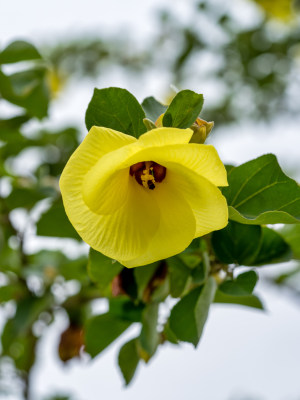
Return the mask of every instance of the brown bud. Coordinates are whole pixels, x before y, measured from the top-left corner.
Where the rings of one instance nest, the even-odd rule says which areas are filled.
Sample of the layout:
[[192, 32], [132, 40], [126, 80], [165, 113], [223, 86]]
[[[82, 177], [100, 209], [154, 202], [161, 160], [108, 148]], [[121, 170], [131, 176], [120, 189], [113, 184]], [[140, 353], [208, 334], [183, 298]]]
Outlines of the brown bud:
[[77, 325], [71, 324], [61, 335], [59, 346], [59, 356], [62, 361], [66, 362], [75, 357], [80, 357], [80, 351], [84, 344], [83, 331], [82, 327]]

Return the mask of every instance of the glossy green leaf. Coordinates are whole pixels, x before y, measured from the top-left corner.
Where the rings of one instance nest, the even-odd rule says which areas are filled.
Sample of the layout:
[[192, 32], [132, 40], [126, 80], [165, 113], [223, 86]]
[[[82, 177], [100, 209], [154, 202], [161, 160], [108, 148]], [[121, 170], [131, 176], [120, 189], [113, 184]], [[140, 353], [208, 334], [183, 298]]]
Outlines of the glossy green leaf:
[[281, 229], [279, 231], [280, 235], [282, 235], [284, 239], [290, 246], [292, 250], [293, 254], [293, 258], [300, 260], [300, 225], [286, 225]]
[[176, 94], [174, 98], [166, 111], [163, 118], [163, 126], [170, 127], [185, 128], [189, 128], [195, 121], [199, 115], [201, 111], [203, 104], [204, 100], [202, 94], [198, 94], [190, 90], [183, 90]]
[[109, 313], [104, 314], [93, 317], [87, 321], [85, 328], [85, 338], [86, 350], [93, 358], [100, 353], [106, 348], [124, 332], [131, 324], [131, 322], [123, 320], [114, 316]]
[[119, 262], [115, 261], [99, 252], [91, 248], [90, 247], [88, 266], [88, 273], [92, 281], [97, 282], [100, 288], [101, 289], [105, 289], [111, 282], [115, 276], [119, 274], [123, 267]]
[[233, 263], [243, 265], [248, 265], [254, 257], [260, 245], [261, 239], [261, 226], [239, 224], [238, 222], [229, 221], [228, 225], [223, 229], [212, 233], [212, 246], [219, 260], [227, 264]]
[[141, 333], [139, 338], [139, 342], [142, 349], [141, 355], [143, 359], [147, 362], [152, 357], [156, 350], [159, 342], [159, 335], [157, 331], [159, 303], [153, 303], [148, 304], [143, 311], [142, 316], [142, 328]]
[[69, 238], [75, 239], [81, 241], [81, 239], [71, 224], [65, 212], [61, 199], [59, 199], [43, 214], [37, 224], [37, 235], [42, 236], [54, 237]]
[[237, 276], [238, 277], [234, 280], [230, 280], [226, 281], [219, 286], [219, 290], [224, 293], [227, 294], [235, 296], [246, 296], [251, 295], [257, 282], [258, 278], [258, 276], [255, 271], [251, 270], [241, 274]]
[[170, 292], [171, 296], [176, 298], [181, 296], [185, 290], [190, 280], [191, 271], [178, 256], [175, 256], [167, 259], [167, 263], [169, 272], [170, 286]]
[[251, 262], [250, 265], [263, 265], [288, 261], [292, 258], [292, 251], [289, 245], [283, 238], [280, 234], [273, 230], [266, 227], [262, 227], [262, 236], [260, 245], [255, 257]]
[[268, 228], [255, 225], [247, 225], [238, 223], [230, 220], [227, 227], [219, 231], [213, 232], [212, 237], [212, 243], [215, 253], [220, 261], [228, 264], [232, 263], [242, 265], [262, 265], [286, 261], [291, 258], [291, 251], [289, 246], [277, 232]]
[[132, 381], [140, 360], [138, 350], [138, 346], [137, 339], [135, 338], [124, 344], [120, 350], [118, 358], [118, 363], [126, 384], [127, 385]]
[[168, 107], [162, 104], [153, 97], [152, 96], [144, 99], [142, 103], [142, 107], [144, 110], [147, 118], [154, 122], [166, 111], [167, 108]]
[[232, 169], [228, 172], [228, 180], [229, 186], [223, 189], [223, 193], [227, 200], [229, 207], [229, 219], [246, 224], [267, 224], [286, 223], [288, 224], [300, 222], [300, 187], [295, 181], [284, 174], [279, 165], [276, 158], [273, 154], [267, 154]]
[[226, 294], [220, 291], [217, 291], [214, 300], [215, 303], [220, 303], [233, 304], [255, 308], [263, 310], [264, 308], [262, 303], [260, 299], [256, 296], [252, 294], [252, 295], [239, 296]]
[[246, 224], [257, 224], [296, 223], [300, 223], [300, 187], [295, 181], [285, 175], [282, 171], [275, 156], [271, 154], [267, 154], [232, 169], [228, 172], [228, 180], [229, 186], [223, 189], [223, 193], [227, 199], [229, 207], [229, 216], [231, 220]]
[[209, 277], [204, 286], [193, 290], [179, 301], [174, 307], [171, 312], [170, 319], [170, 327], [179, 340], [193, 343], [195, 347], [196, 347], [201, 337], [205, 323], [207, 319], [210, 305], [214, 299], [217, 286], [213, 277]]
[[92, 99], [88, 106], [85, 118], [86, 126], [88, 130], [93, 126], [107, 127], [133, 136], [138, 138], [141, 134], [146, 132], [146, 129], [143, 123], [143, 119], [145, 118], [145, 114], [141, 106], [133, 95], [124, 89], [113, 87], [102, 89], [95, 89]]
[[41, 55], [33, 45], [25, 41], [18, 40], [11, 43], [0, 53], [0, 64], [4, 64], [15, 63], [22, 61], [34, 60], [41, 59]]

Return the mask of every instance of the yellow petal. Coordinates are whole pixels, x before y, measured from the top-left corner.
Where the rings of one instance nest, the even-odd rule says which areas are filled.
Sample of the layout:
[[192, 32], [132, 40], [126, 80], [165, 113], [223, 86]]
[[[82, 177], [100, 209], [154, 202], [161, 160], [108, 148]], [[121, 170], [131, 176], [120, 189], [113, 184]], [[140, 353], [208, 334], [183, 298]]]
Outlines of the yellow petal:
[[[193, 131], [170, 128], [156, 129], [145, 134], [138, 140], [132, 137], [109, 129], [93, 127], [83, 142], [71, 157], [62, 174], [60, 184], [66, 211], [71, 222], [80, 235], [90, 246], [108, 256], [119, 260], [128, 267], [143, 265], [174, 255], [184, 250], [194, 238], [214, 230], [223, 228], [227, 223], [228, 218], [226, 201], [219, 191], [211, 182], [218, 186], [227, 184], [225, 170], [213, 146], [187, 144]], [[167, 168], [166, 178], [152, 191], [141, 186], [129, 174], [129, 166], [140, 161], [155, 161]]]
[[175, 128], [158, 128], [150, 131], [140, 136], [139, 140], [132, 144], [112, 152], [101, 158], [88, 172], [84, 184], [83, 192], [85, 201], [90, 209], [99, 214], [106, 214], [114, 212], [126, 201], [127, 193], [120, 184], [126, 175], [126, 169], [137, 162], [151, 160], [167, 166], [165, 160], [178, 162], [196, 171], [217, 185], [227, 185], [226, 171], [213, 146], [208, 146], [187, 144], [193, 132], [189, 129], [184, 130]]
[[123, 205], [128, 199], [128, 182], [131, 177], [130, 177], [128, 168], [119, 170], [113, 168], [111, 172], [103, 175], [99, 174], [88, 173], [85, 178], [82, 189], [83, 191], [83, 198], [86, 204], [91, 210], [97, 214], [111, 214]]
[[216, 230], [224, 228], [228, 222], [228, 206], [225, 198], [217, 187], [204, 178], [178, 164], [170, 164], [167, 172], [170, 184], [172, 186], [176, 185], [180, 191], [184, 194], [185, 199], [189, 204], [194, 214], [196, 221], [196, 228], [195, 237], [199, 237]]
[[112, 214], [95, 218], [90, 211], [89, 216], [84, 228], [81, 232], [84, 239], [90, 246], [108, 256], [115, 259], [122, 259], [126, 260], [141, 255], [146, 251], [149, 242], [158, 228], [160, 215], [158, 207], [148, 190], [146, 190], [141, 186], [132, 178], [128, 180], [128, 198], [125, 204]]
[[137, 142], [127, 145], [106, 154], [97, 161], [86, 173], [82, 189], [83, 193], [83, 197], [86, 204], [92, 211], [98, 214], [111, 214], [124, 204], [127, 200], [128, 192], [126, 183], [130, 177], [129, 172], [130, 165], [126, 165], [126, 160], [141, 150]]
[[169, 257], [182, 251], [188, 246], [195, 236], [196, 223], [195, 218], [190, 206], [183, 196], [182, 192], [176, 189], [176, 185], [171, 184], [167, 175], [165, 180], [157, 186], [151, 193], [156, 201], [160, 210], [160, 224], [155, 234], [148, 244], [146, 252], [139, 257], [129, 260], [120, 259], [120, 262], [128, 268], [144, 265]]
[[[147, 161], [143, 152], [144, 149], [149, 147], [149, 145], [163, 148], [169, 144], [188, 143], [193, 133], [191, 129], [163, 128], [158, 128], [150, 131], [140, 136], [139, 140], [129, 146], [111, 152], [100, 159], [88, 172], [84, 182], [83, 193], [85, 202], [91, 210], [98, 214], [108, 214], [117, 210], [127, 200], [127, 194], [126, 187], [121, 185], [122, 180], [127, 179], [129, 174], [126, 169], [136, 162], [131, 159], [136, 155], [140, 161]], [[91, 153], [94, 150], [90, 149]]]
[[70, 163], [80, 163], [82, 168], [86, 171], [93, 165], [105, 154], [112, 151], [137, 141], [136, 138], [111, 129], [93, 126], [90, 130], [86, 136], [83, 141], [73, 154], [67, 164], [67, 167]]
[[90, 210], [83, 198], [83, 184], [88, 171], [96, 164], [101, 157], [105, 157], [105, 153], [109, 152], [108, 156], [116, 152], [117, 148], [135, 142], [135, 138], [109, 129], [93, 127], [83, 142], [69, 160], [61, 176], [60, 185], [66, 212], [71, 222], [84, 241], [97, 250], [112, 258], [120, 257], [127, 259], [135, 257], [142, 253], [147, 247], [149, 239], [154, 235], [159, 223], [159, 212], [154, 200], [149, 198], [150, 193], [145, 190], [131, 177], [123, 181], [123, 186], [119, 189], [127, 192], [127, 199], [119, 210], [111, 216], [99, 215]]
[[159, 211], [154, 199], [151, 197], [151, 193], [143, 188], [131, 176], [125, 184], [128, 194], [126, 202], [116, 211], [110, 215], [99, 215], [90, 210], [84, 201], [82, 194], [82, 188], [84, 177], [80, 168], [73, 170], [73, 179], [68, 179], [68, 177], [64, 177], [62, 187], [63, 200], [66, 212], [71, 222], [84, 241], [92, 247], [109, 257], [114, 258], [130, 259], [138, 256], [146, 250], [150, 239], [154, 235], [159, 223]]
[[163, 128], [157, 128], [145, 133], [139, 137], [138, 143], [143, 147], [148, 146], [154, 147], [157, 146], [163, 146], [173, 144], [184, 144], [189, 142], [194, 132], [190, 129], [184, 129], [161, 127]]
[[149, 147], [134, 154], [128, 159], [124, 165], [131, 165], [140, 161], [149, 160], [154, 161], [168, 168], [169, 163], [176, 163], [200, 175], [208, 180], [216, 186], [228, 186], [226, 169], [220, 159], [216, 150], [212, 145], [192, 144], [180, 144], [178, 145], [168, 145], [161, 147]]
[[72, 187], [73, 183], [79, 179], [81, 183], [81, 178], [87, 174], [107, 153], [110, 154], [118, 149], [133, 143], [137, 142], [137, 139], [133, 137], [110, 129], [93, 126], [83, 141], [73, 154], [64, 169], [60, 181], [60, 186], [63, 197], [67, 197]]

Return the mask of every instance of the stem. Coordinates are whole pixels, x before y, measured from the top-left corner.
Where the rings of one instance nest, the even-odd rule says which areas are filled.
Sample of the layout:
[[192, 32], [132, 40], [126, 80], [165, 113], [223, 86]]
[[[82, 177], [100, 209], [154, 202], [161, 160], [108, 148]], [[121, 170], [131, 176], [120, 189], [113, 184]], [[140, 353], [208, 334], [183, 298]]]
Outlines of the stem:
[[29, 372], [25, 372], [23, 378], [23, 382], [24, 386], [23, 393], [24, 400], [30, 400], [30, 372], [28, 371]]

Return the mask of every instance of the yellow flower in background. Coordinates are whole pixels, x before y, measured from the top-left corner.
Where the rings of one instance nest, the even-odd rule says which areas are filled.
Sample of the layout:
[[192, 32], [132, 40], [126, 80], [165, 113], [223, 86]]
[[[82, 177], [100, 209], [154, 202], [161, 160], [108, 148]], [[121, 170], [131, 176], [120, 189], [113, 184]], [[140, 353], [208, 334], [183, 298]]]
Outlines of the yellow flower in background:
[[47, 81], [48, 81], [48, 85], [50, 92], [52, 98], [57, 98], [59, 93], [62, 91], [66, 83], [67, 79], [60, 70], [53, 68], [48, 70]]
[[278, 19], [283, 21], [287, 21], [291, 20], [294, 16], [292, 7], [293, 3], [293, 1], [289, 0], [255, 0], [255, 2], [259, 4], [266, 12], [269, 16], [274, 17]]
[[194, 132], [190, 129], [164, 128], [153, 129], [137, 138], [110, 129], [94, 126], [69, 160], [61, 176], [60, 184], [65, 210], [71, 222], [83, 240], [96, 250], [128, 267], [134, 267], [143, 265], [178, 254], [186, 248], [194, 238], [225, 227], [228, 222], [228, 211], [226, 201], [217, 186], [227, 186], [226, 170], [213, 146], [201, 144], [188, 144]]

